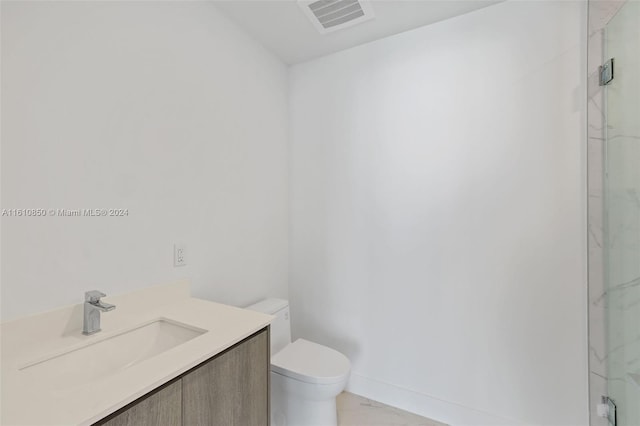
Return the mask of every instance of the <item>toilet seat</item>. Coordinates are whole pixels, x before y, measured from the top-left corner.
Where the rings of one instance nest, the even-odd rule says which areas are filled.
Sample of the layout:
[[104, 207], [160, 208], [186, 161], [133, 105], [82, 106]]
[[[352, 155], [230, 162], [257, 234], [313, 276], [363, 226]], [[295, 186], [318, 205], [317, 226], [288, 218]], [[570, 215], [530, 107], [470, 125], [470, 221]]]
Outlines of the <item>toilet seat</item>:
[[298, 339], [271, 357], [271, 370], [277, 373], [303, 382], [315, 384], [333, 384], [345, 380], [348, 376], [350, 369], [350, 363], [347, 357], [341, 353], [325, 346], [308, 341], [304, 339]]

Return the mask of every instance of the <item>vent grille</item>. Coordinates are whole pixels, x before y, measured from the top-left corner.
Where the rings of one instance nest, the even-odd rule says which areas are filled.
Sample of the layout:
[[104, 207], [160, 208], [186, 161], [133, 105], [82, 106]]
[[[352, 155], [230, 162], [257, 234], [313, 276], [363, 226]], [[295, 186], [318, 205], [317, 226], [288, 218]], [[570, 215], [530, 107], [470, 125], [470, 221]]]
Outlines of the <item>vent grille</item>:
[[317, 29], [322, 33], [330, 32], [356, 24], [373, 18], [373, 12], [369, 3], [363, 0], [323, 0], [309, 1], [301, 0], [299, 3], [305, 13]]

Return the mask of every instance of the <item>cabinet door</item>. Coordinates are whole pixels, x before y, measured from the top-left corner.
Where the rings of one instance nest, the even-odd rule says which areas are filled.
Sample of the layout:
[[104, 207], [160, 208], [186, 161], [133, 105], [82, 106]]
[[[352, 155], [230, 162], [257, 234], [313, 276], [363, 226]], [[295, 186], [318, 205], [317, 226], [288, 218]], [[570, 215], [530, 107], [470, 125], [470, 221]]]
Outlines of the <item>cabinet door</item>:
[[182, 424], [182, 410], [181, 379], [146, 397], [120, 413], [100, 424], [103, 426], [179, 426]]
[[188, 426], [269, 426], [269, 330], [266, 329], [211, 360], [183, 377], [183, 425]]

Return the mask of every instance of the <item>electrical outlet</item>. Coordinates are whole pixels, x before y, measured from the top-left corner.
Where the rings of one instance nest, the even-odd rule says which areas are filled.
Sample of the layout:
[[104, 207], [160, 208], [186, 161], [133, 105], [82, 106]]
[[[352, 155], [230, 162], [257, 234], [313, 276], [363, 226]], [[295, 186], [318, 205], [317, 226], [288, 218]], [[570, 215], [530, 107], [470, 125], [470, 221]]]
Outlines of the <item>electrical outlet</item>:
[[183, 266], [187, 265], [186, 252], [186, 244], [174, 244], [174, 267]]

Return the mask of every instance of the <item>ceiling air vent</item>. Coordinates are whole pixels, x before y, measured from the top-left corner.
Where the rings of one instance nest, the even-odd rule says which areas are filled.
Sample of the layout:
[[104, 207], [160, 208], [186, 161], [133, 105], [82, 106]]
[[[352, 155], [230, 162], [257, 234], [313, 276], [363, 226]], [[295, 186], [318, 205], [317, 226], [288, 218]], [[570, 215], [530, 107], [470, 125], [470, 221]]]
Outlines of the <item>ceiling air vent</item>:
[[298, 3], [307, 17], [308, 17], [319, 32], [323, 34], [355, 25], [374, 18], [373, 10], [369, 1], [365, 0], [299, 0]]

